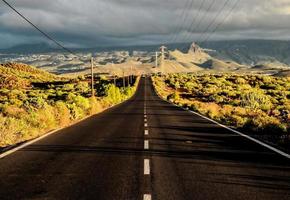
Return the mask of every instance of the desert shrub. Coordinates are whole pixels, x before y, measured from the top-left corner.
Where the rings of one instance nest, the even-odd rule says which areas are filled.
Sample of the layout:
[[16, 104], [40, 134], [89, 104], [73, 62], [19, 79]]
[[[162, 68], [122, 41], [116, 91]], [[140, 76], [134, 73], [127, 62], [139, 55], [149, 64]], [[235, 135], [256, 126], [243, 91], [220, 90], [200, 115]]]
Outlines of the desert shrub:
[[68, 104], [68, 108], [70, 109], [71, 117], [72, 120], [77, 120], [83, 118], [85, 115], [85, 111], [79, 107], [75, 104]]
[[262, 79], [263, 83], [271, 83], [272, 82], [272, 78], [269, 76], [263, 76]]
[[228, 117], [226, 116], [231, 116], [234, 112], [234, 107], [230, 105], [224, 105], [222, 109], [221, 108], [221, 113], [222, 115]]
[[107, 86], [105, 90], [105, 96], [107, 101], [112, 104], [118, 103], [122, 101], [122, 95], [120, 89], [112, 84], [111, 84], [107, 85]]
[[84, 111], [88, 111], [90, 108], [90, 103], [88, 99], [82, 96], [76, 95], [75, 95], [73, 99], [73, 103], [77, 104], [75, 105], [77, 106], [84, 110]]
[[70, 115], [70, 111], [66, 105], [63, 101], [58, 101], [55, 103], [56, 115], [56, 120], [58, 121], [58, 125], [61, 126], [65, 126], [69, 124], [70, 124], [71, 120], [70, 117], [71, 119]]
[[244, 84], [242, 85], [237, 85], [237, 90], [240, 91], [245, 91], [253, 89], [252, 88], [252, 86], [248, 84]]
[[186, 82], [184, 87], [189, 91], [187, 92], [190, 92], [196, 87], [198, 86], [193, 82]]
[[249, 119], [246, 117], [245, 117], [238, 115], [235, 114], [231, 115], [229, 120], [228, 120], [230, 125], [232, 125], [236, 127], [240, 127], [238, 128], [244, 127], [246, 123], [247, 123]]
[[276, 116], [274, 117], [278, 117], [282, 114], [281, 113], [279, 110], [275, 109], [271, 111], [271, 115]]
[[180, 96], [178, 92], [175, 92], [167, 96], [167, 100], [174, 102], [178, 101], [179, 99], [180, 101]]
[[18, 99], [9, 99], [9, 101], [8, 101], [10, 105], [15, 105], [17, 107], [21, 107], [24, 103], [24, 102]]
[[220, 120], [221, 116], [221, 108], [218, 104], [212, 103], [208, 103], [207, 105], [206, 103], [207, 111], [207, 116], [211, 117], [209, 118]]
[[73, 91], [75, 89], [75, 85], [73, 84], [65, 84], [62, 89], [62, 90], [67, 91]]
[[77, 82], [76, 88], [75, 86], [76, 91], [81, 93], [85, 93], [89, 92], [90, 88], [88, 82], [79, 82], [78, 84]]
[[213, 94], [215, 95], [210, 95], [209, 97], [209, 101], [215, 102], [218, 103], [222, 103], [224, 100], [225, 99], [221, 96], [217, 94]]
[[[201, 75], [184, 75], [171, 74], [173, 75], [153, 77], [153, 80], [155, 88], [161, 96], [165, 96], [176, 104], [193, 110], [223, 123], [229, 125], [250, 130], [253, 132], [266, 134], [270, 136], [281, 138], [281, 133], [285, 138], [289, 138], [290, 122], [290, 104], [289, 97], [290, 85], [288, 79], [275, 77], [251, 75], [211, 75], [207, 74]], [[175, 95], [177, 91], [180, 95], [177, 99]], [[191, 93], [194, 95], [187, 95]], [[179, 87], [175, 86], [179, 84]]]
[[244, 107], [248, 107], [252, 109], [256, 109], [269, 110], [271, 109], [272, 105], [270, 98], [261, 91], [262, 90], [257, 89], [253, 89], [243, 93], [241, 96], [241, 105]]
[[[56, 76], [29, 66], [23, 65], [8, 64], [7, 66], [0, 65], [0, 85], [3, 86], [0, 90], [0, 146], [4, 146], [17, 143], [23, 141], [34, 138], [52, 129], [65, 126], [74, 121], [81, 119], [89, 114], [94, 114], [108, 107], [132, 96], [136, 89], [137, 81], [132, 88], [131, 86], [121, 90], [119, 88], [110, 86], [108, 87], [109, 81], [101, 79], [95, 82], [96, 89], [99, 93], [99, 98], [87, 98], [90, 88], [84, 77], [76, 79], [61, 78]], [[107, 93], [105, 94], [105, 88]]]
[[30, 126], [38, 129], [39, 130], [48, 130], [54, 128], [57, 124], [55, 117], [55, 110], [52, 106], [46, 105], [42, 108], [34, 111], [32, 111], [27, 115], [23, 118]]
[[28, 108], [31, 109], [29, 108], [39, 109], [44, 108], [47, 103], [46, 103], [45, 99], [40, 96], [36, 97], [33, 97], [29, 99], [24, 103], [27, 109]]
[[267, 126], [274, 126], [281, 124], [279, 120], [277, 118], [270, 116], [267, 115], [260, 112], [261, 113], [256, 113], [256, 115], [254, 115], [250, 118], [245, 126], [256, 129], [257, 130], [262, 130]]
[[24, 110], [25, 109], [19, 107], [15, 105], [5, 105], [4, 107], [3, 105], [2, 114], [7, 117], [21, 118], [26, 114], [28, 113]]
[[3, 117], [1, 114], [0, 116], [0, 144], [1, 146], [5, 146], [17, 143], [21, 141], [23, 137], [24, 138], [28, 138], [29, 132], [30, 132], [30, 128], [28, 124], [22, 119], [18, 119], [11, 117]]
[[22, 88], [26, 88], [30, 86], [30, 81], [26, 80], [22, 78], [17, 77], [15, 74], [11, 74], [7, 75], [0, 74], [0, 87], [3, 88], [16, 89]]
[[247, 109], [242, 107], [236, 106], [234, 106], [234, 108], [233, 112], [237, 115], [241, 116], [245, 116], [249, 115], [250, 111], [250, 110]]
[[241, 77], [238, 77], [235, 81], [236, 84], [244, 84], [248, 82], [243, 78]]
[[91, 97], [89, 100], [91, 105], [90, 114], [92, 114], [90, 115], [95, 114], [103, 110], [102, 106], [100, 102], [101, 101], [98, 101], [95, 97]]
[[191, 109], [202, 114], [207, 115], [208, 113], [207, 107], [206, 103], [201, 102], [197, 101], [193, 101], [190, 107]]
[[88, 99], [79, 95], [76, 95], [72, 93], [69, 93], [66, 99], [66, 103], [68, 104], [68, 108], [70, 109], [72, 117], [73, 120], [80, 119], [84, 117], [85, 115], [89, 113], [90, 105], [90, 103]]
[[125, 97], [125, 99], [132, 96], [134, 92], [134, 89], [131, 87], [127, 87], [123, 90], [122, 94], [123, 93]]
[[67, 93], [63, 91], [58, 89], [57, 91], [56, 89], [56, 95], [55, 93], [56, 97], [62, 98], [60, 97], [62, 97]]

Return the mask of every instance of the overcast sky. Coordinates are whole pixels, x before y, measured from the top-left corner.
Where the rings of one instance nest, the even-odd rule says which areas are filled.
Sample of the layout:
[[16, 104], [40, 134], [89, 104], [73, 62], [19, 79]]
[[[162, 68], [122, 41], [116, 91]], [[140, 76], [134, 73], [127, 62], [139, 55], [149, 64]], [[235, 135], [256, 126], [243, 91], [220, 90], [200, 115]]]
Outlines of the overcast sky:
[[[202, 41], [208, 38], [213, 39], [290, 39], [290, 0], [240, 0], [238, 6], [233, 10], [236, 0], [203, 0], [183, 0], [5, 0], [10, 3], [24, 15], [43, 30], [63, 44], [70, 47], [84, 47], [106, 45], [129, 45], [148, 44], [191, 41]], [[47, 41], [37, 32], [1, 1], [0, 2], [0, 48], [4, 48], [20, 44], [37, 43]], [[217, 27], [217, 31], [213, 34], [209, 34]]]

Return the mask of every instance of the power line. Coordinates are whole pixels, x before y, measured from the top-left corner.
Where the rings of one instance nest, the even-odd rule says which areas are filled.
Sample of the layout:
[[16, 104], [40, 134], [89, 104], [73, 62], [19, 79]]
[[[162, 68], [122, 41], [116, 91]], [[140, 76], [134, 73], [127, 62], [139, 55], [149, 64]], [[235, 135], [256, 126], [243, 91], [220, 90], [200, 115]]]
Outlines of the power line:
[[73, 51], [65, 47], [57, 41], [54, 39], [49, 35], [43, 31], [35, 25], [27, 18], [22, 14], [15, 8], [5, 0], [2, 0], [3, 2], [15, 12], [23, 19], [33, 27], [45, 37], [53, 42], [58, 46], [68, 52], [74, 55], [76, 55]]
[[[198, 23], [194, 28], [195, 29], [190, 29], [189, 33], [190, 31], [191, 32], [194, 33], [197, 29], [198, 31], [198, 29], [202, 23], [206, 18], [206, 14], [210, 11], [216, 2], [216, 0], [212, 0], [210, 4], [209, 5], [200, 19]], [[185, 40], [185, 41], [189, 39], [190, 39], [190, 32], [187, 36]]]
[[217, 12], [217, 13], [214, 17], [211, 23], [208, 24], [208, 25], [204, 30], [200, 38], [201, 39], [204, 35], [205, 34], [206, 34], [208, 30], [209, 30], [212, 25], [214, 25], [219, 18], [220, 16], [223, 12], [223, 11], [228, 4], [229, 4], [231, 0], [226, 0], [222, 6], [219, 12]]
[[[174, 41], [176, 40], [177, 36], [177, 35], [179, 31], [182, 27], [182, 25], [179, 26], [178, 25], [173, 33], [174, 34], [170, 37], [169, 42]], [[186, 1], [184, 5], [184, 7], [186, 8], [182, 9], [182, 13], [176, 18], [180, 18], [181, 17], [183, 19], [187, 9], [188, 3], [191, 1], [187, 0]], [[178, 22], [177, 19], [176, 22]]]
[[[197, 20], [199, 17], [206, 1], [207, 0], [203, 0], [200, 5], [198, 9], [198, 11], [195, 17], [193, 17], [193, 19], [189, 27], [189, 31], [187, 32], [191, 32], [192, 28], [197, 21]], [[184, 51], [187, 47], [186, 45], [185, 47], [180, 50]], [[189, 33], [184, 37], [187, 38], [188, 38], [188, 34], [191, 34]], [[186, 41], [185, 39], [184, 41]]]
[[[197, 20], [199, 17], [206, 1], [207, 0], [203, 0], [200, 5], [198, 9], [198, 11], [196, 15], [195, 14], [195, 18], [194, 16], [193, 19], [189, 27], [189, 32], [191, 32], [192, 28], [197, 21]], [[184, 47], [184, 48], [181, 49], [184, 50], [188, 47]], [[189, 37], [188, 36], [187, 34], [185, 38]], [[185, 39], [184, 41], [186, 41]]]
[[171, 41], [172, 39], [173, 43], [177, 41], [178, 37], [178, 33], [181, 31], [183, 26], [185, 25], [188, 18], [188, 16], [187, 11], [188, 11], [187, 7], [192, 8], [193, 4], [194, 1], [192, 0], [191, 1], [187, 0], [186, 5], [185, 3], [185, 8], [184, 8], [181, 16], [183, 20], [182, 19], [182, 24], [181, 22], [179, 28], [178, 26], [175, 32], [174, 33], [174, 37], [169, 40]]
[[228, 18], [236, 8], [238, 5], [240, 1], [241, 0], [236, 0], [235, 4], [233, 4], [233, 6], [230, 10], [227, 15], [226, 14], [222, 21], [218, 24], [217, 25], [211, 32], [212, 33], [209, 33], [205, 40], [204, 39], [201, 43], [200, 42], [201, 46], [209, 40], [212, 36], [219, 28]]

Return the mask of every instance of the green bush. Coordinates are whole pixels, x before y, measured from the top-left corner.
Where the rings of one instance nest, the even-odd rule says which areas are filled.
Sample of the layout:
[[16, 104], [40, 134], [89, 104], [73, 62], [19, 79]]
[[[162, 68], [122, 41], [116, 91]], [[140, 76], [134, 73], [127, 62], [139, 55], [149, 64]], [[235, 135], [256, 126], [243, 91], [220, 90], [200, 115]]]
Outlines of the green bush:
[[269, 97], [266, 95], [260, 90], [256, 89], [252, 89], [245, 92], [241, 95], [241, 105], [244, 107], [248, 107], [252, 109], [261, 109], [267, 111], [271, 109], [272, 107], [272, 103]]
[[178, 101], [179, 99], [180, 101], [180, 97], [178, 93], [179, 92], [175, 92], [167, 96], [167, 100], [174, 102]]
[[180, 106], [189, 108], [193, 110], [225, 124], [245, 129], [250, 130], [254, 133], [261, 133], [264, 135], [272, 136], [272, 140], [277, 142], [277, 138], [284, 138], [282, 142], [290, 142], [290, 102], [289, 98], [290, 92], [290, 88], [289, 79], [283, 78], [254, 75], [246, 75], [224, 74], [220, 75], [208, 74], [172, 74], [165, 76], [157, 76], [153, 77], [154, 86], [160, 95]]
[[119, 88], [114, 86], [113, 84], [109, 84], [109, 86], [108, 84], [105, 90], [105, 96], [106, 100], [112, 104], [115, 104], [121, 102], [123, 98], [122, 99], [122, 95], [121, 92]]
[[67, 106], [63, 101], [58, 101], [55, 103], [56, 115], [56, 120], [57, 120], [59, 125], [61, 126], [65, 126], [69, 124], [71, 122], [70, 115], [70, 111]]

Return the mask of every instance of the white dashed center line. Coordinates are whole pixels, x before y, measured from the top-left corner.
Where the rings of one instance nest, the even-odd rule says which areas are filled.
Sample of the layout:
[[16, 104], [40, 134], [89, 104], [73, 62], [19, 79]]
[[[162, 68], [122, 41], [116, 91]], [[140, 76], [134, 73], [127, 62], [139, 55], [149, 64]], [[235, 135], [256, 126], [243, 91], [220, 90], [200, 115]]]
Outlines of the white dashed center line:
[[143, 199], [144, 200], [151, 200], [151, 195], [149, 194], [144, 194]]
[[[146, 86], [144, 89], [145, 94], [144, 101], [144, 128], [145, 126], [144, 134], [145, 136], [149, 135], [148, 125], [147, 118], [146, 101]], [[150, 175], [150, 160], [148, 159], [144, 159], [144, 175]], [[144, 150], [149, 150], [149, 140], [145, 139], [147, 140], [144, 140]], [[143, 196], [143, 200], [151, 200], [152, 198], [151, 199], [151, 194], [144, 194]], [[146, 84], [146, 78], [145, 80], [145, 86]]]
[[146, 140], [144, 142], [144, 149], [147, 150], [149, 149], [149, 142], [150, 141]]
[[144, 175], [150, 175], [150, 163], [149, 159], [144, 159]]

